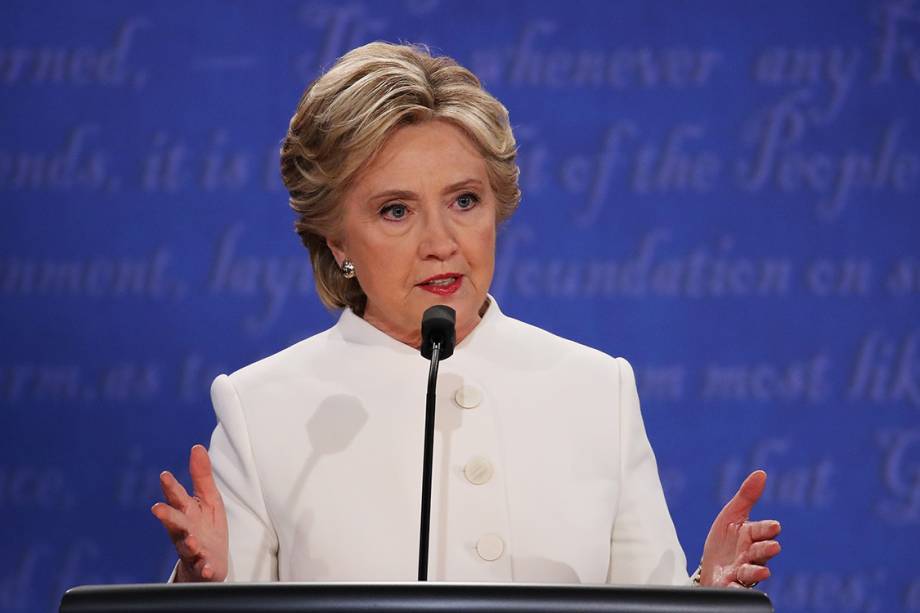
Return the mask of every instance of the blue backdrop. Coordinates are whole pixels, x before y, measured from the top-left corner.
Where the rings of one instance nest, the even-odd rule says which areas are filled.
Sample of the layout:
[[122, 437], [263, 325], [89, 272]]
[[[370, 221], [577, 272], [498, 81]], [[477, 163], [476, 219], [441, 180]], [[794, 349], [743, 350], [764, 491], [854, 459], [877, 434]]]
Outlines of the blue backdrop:
[[631, 360], [637, 372], [644, 413], [680, 538], [694, 567], [711, 520], [749, 469], [763, 466], [771, 476], [758, 515], [782, 520], [784, 550], [766, 587], [779, 611], [920, 611], [920, 147], [920, 2], [909, 1], [546, 1], [132, 2], [5, 2], [0, 9], [0, 408], [0, 610], [51, 612], [64, 589], [75, 584], [164, 580], [174, 562], [170, 543], [148, 509], [159, 496], [157, 474], [166, 467], [183, 474], [189, 446], [207, 441], [214, 423], [207, 392], [211, 380], [329, 326], [335, 318], [319, 304], [277, 170], [278, 146], [303, 87], [345, 50], [375, 39], [421, 41], [469, 66], [508, 108], [520, 143], [522, 206], [501, 233], [493, 292], [510, 315]]

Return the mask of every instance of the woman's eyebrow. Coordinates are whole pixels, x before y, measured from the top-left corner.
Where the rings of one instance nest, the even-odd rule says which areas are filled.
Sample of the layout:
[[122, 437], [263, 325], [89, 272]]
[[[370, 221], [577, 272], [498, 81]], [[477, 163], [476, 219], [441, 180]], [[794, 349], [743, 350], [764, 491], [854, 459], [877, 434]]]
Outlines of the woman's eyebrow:
[[395, 189], [393, 190], [386, 190], [373, 194], [366, 199], [369, 201], [373, 201], [395, 199], [414, 199], [418, 197], [414, 192], [406, 190]]
[[452, 192], [465, 187], [481, 189], [482, 187], [482, 183], [479, 179], [473, 178], [467, 178], [449, 185], [443, 189], [443, 193]]
[[[373, 201], [393, 199], [417, 199], [418, 195], [414, 192], [410, 190], [400, 189], [392, 189], [378, 192], [368, 197], [367, 201]], [[466, 178], [451, 184], [442, 189], [442, 193], [449, 193], [465, 187], [481, 189], [483, 184], [479, 179], [473, 178]]]

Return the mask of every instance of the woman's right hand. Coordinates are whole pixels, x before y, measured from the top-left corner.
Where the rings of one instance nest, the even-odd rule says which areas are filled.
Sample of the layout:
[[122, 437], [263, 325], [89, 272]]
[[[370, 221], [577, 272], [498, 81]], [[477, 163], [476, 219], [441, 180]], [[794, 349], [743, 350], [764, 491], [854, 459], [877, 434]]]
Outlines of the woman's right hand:
[[176, 575], [176, 582], [222, 581], [227, 577], [228, 565], [228, 531], [226, 515], [222, 499], [214, 480], [208, 453], [202, 445], [195, 445], [190, 452], [189, 467], [194, 495], [190, 497], [185, 489], [168, 470], [160, 474], [160, 483], [167, 503], [157, 502], [150, 510], [165, 527], [176, 548], [180, 559]]

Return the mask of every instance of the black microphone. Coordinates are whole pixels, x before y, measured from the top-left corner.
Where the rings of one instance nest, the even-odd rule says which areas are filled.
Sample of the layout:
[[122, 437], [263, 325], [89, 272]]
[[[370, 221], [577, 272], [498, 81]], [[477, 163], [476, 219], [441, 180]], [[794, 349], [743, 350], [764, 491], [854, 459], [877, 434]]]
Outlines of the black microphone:
[[436, 387], [439, 361], [450, 357], [453, 353], [455, 342], [455, 321], [456, 315], [454, 309], [443, 305], [437, 305], [427, 309], [423, 315], [421, 325], [421, 355], [431, 361], [428, 380], [424, 440], [421, 513], [418, 569], [418, 581], [427, 581], [429, 549], [434, 427], [435, 421]]
[[427, 359], [431, 360], [435, 342], [439, 345], [439, 356], [441, 360], [449, 358], [453, 353], [455, 341], [455, 321], [456, 315], [453, 308], [443, 305], [436, 305], [425, 310], [422, 318], [421, 329], [422, 340], [421, 347], [421, 355]]

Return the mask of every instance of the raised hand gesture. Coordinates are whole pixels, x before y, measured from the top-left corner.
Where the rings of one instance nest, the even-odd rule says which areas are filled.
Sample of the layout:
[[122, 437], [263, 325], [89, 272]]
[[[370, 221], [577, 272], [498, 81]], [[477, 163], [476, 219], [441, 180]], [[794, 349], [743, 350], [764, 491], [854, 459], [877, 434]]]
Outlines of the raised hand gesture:
[[750, 474], [742, 484], [738, 491], [717, 516], [709, 532], [704, 547], [700, 583], [705, 586], [728, 587], [751, 587], [771, 576], [766, 563], [780, 552], [780, 544], [774, 539], [780, 533], [780, 523], [774, 520], [748, 521], [751, 510], [763, 493], [767, 477], [765, 471], [759, 470]]
[[157, 502], [150, 510], [165, 527], [177, 550], [180, 560], [177, 570], [176, 582], [223, 581], [228, 575], [228, 531], [226, 515], [222, 499], [214, 480], [208, 453], [202, 445], [195, 445], [190, 452], [189, 467], [194, 495], [190, 496], [185, 489], [168, 470], [160, 474], [160, 482], [167, 503]]

